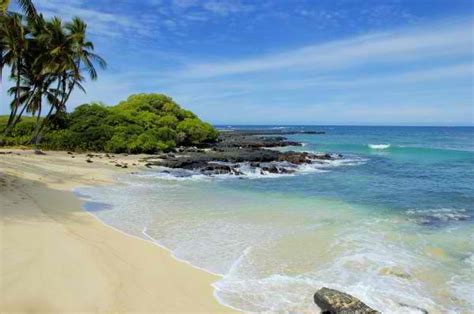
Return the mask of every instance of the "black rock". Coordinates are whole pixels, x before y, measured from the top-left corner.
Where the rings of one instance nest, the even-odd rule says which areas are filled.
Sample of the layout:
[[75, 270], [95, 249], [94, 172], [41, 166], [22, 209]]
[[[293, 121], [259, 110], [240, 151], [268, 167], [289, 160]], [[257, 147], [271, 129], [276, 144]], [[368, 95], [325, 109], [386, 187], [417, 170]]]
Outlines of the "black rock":
[[227, 165], [217, 164], [208, 164], [208, 165], [204, 167], [201, 171], [203, 174], [209, 175], [224, 174], [228, 174], [232, 173], [232, 169], [231, 167]]
[[364, 303], [358, 299], [350, 295], [336, 290], [323, 287], [314, 294], [314, 301], [318, 306], [321, 310], [321, 312], [327, 314], [331, 314], [368, 313], [379, 313], [368, 306]]
[[270, 166], [265, 166], [261, 168], [264, 171], [266, 171], [270, 173], [280, 173], [280, 172], [279, 168], [274, 165], [268, 165]]

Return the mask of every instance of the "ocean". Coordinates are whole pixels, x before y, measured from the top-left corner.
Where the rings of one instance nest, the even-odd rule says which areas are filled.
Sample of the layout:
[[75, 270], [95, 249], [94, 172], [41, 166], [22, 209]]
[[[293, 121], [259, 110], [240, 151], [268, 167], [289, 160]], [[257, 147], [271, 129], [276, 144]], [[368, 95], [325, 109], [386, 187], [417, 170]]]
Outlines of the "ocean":
[[345, 158], [316, 165], [299, 167], [296, 173], [283, 175], [264, 175], [249, 170], [241, 177], [227, 175], [208, 177], [189, 172], [178, 176], [151, 169], [145, 172], [119, 176], [115, 185], [79, 188], [76, 193], [87, 200], [85, 208], [105, 223], [130, 234], [149, 239], [170, 250], [177, 259], [186, 261], [194, 266], [222, 276], [214, 285], [216, 298], [225, 305], [250, 312], [318, 312], [312, 300], [313, 293], [324, 286], [350, 293], [377, 310], [393, 313], [417, 313], [422, 309], [432, 312], [472, 312], [474, 306], [474, 127], [382, 127], [338, 126], [219, 126], [224, 131], [244, 128], [313, 131], [324, 131], [326, 134], [299, 134], [286, 136], [290, 140], [303, 142], [305, 146], [281, 148], [287, 150], [339, 153]]

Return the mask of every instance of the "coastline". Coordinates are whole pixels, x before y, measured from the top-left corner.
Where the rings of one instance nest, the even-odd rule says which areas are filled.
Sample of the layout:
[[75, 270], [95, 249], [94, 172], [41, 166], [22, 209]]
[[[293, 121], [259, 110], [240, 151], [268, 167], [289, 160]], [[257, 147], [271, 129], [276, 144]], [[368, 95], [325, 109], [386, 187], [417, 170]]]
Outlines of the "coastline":
[[[220, 278], [174, 258], [169, 251], [150, 241], [125, 234], [105, 224], [81, 207], [84, 202], [72, 192], [78, 186], [112, 184], [114, 175], [143, 169], [138, 160], [143, 156], [118, 156], [111, 159], [90, 157], [85, 154], [68, 154], [64, 152], [48, 152], [44, 155], [36, 155], [30, 151], [14, 149], [0, 149], [0, 194], [4, 204], [1, 208], [1, 288], [0, 311], [5, 312], [41, 311], [56, 312], [74, 311], [115, 312], [140, 311], [225, 313], [234, 311], [220, 304], [213, 296], [214, 290], [212, 284]], [[126, 168], [114, 166], [127, 164]]]

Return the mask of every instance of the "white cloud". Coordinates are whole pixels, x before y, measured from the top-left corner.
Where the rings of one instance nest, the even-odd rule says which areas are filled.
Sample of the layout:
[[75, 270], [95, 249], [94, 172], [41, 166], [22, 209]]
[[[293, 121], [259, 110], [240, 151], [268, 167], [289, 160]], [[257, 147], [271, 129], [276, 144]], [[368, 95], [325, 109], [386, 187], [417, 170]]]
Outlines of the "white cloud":
[[314, 69], [318, 70], [339, 68], [365, 64], [404, 62], [446, 56], [453, 56], [472, 53], [474, 22], [470, 20], [451, 25], [447, 24], [438, 24], [416, 29], [404, 29], [399, 31], [373, 34], [322, 44], [308, 46], [288, 51], [267, 55], [218, 63], [202, 63], [192, 64], [182, 70], [179, 76], [186, 78], [209, 77], [270, 71], [289, 68], [294, 69]]
[[197, 8], [204, 10], [217, 15], [226, 16], [230, 14], [238, 13], [243, 12], [250, 12], [254, 10], [254, 6], [248, 4], [244, 4], [239, 0], [173, 0], [172, 3], [177, 7], [182, 9]]
[[94, 34], [102, 36], [115, 37], [121, 36], [123, 33], [132, 32], [142, 35], [146, 35], [147, 31], [143, 31], [144, 27], [142, 23], [127, 15], [107, 12], [95, 9], [89, 9], [85, 8], [86, 0], [72, 0], [68, 1], [58, 0], [37, 0], [35, 3], [39, 11], [48, 17], [57, 16], [61, 17], [64, 20], [68, 20], [75, 16], [78, 16], [84, 19], [88, 25], [88, 31]]

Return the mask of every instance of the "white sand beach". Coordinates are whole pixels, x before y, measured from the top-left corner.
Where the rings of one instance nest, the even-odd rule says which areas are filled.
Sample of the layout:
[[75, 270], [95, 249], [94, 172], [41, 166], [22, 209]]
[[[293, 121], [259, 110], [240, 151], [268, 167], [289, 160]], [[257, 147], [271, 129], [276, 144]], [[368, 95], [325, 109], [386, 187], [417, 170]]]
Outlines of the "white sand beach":
[[[0, 254], [0, 312], [111, 312], [222, 313], [232, 311], [216, 302], [211, 284], [219, 278], [176, 260], [165, 250], [150, 242], [126, 235], [107, 226], [88, 213], [81, 209], [81, 201], [72, 194], [73, 187], [113, 183], [113, 174], [136, 171], [139, 167], [138, 156], [123, 156], [119, 158], [93, 157], [91, 163], [85, 162], [88, 157], [84, 154], [69, 155], [65, 152], [48, 152], [44, 155], [35, 155], [30, 151], [5, 149], [0, 151], [0, 209], [1, 213]], [[128, 168], [117, 167], [111, 160], [128, 164]]]

